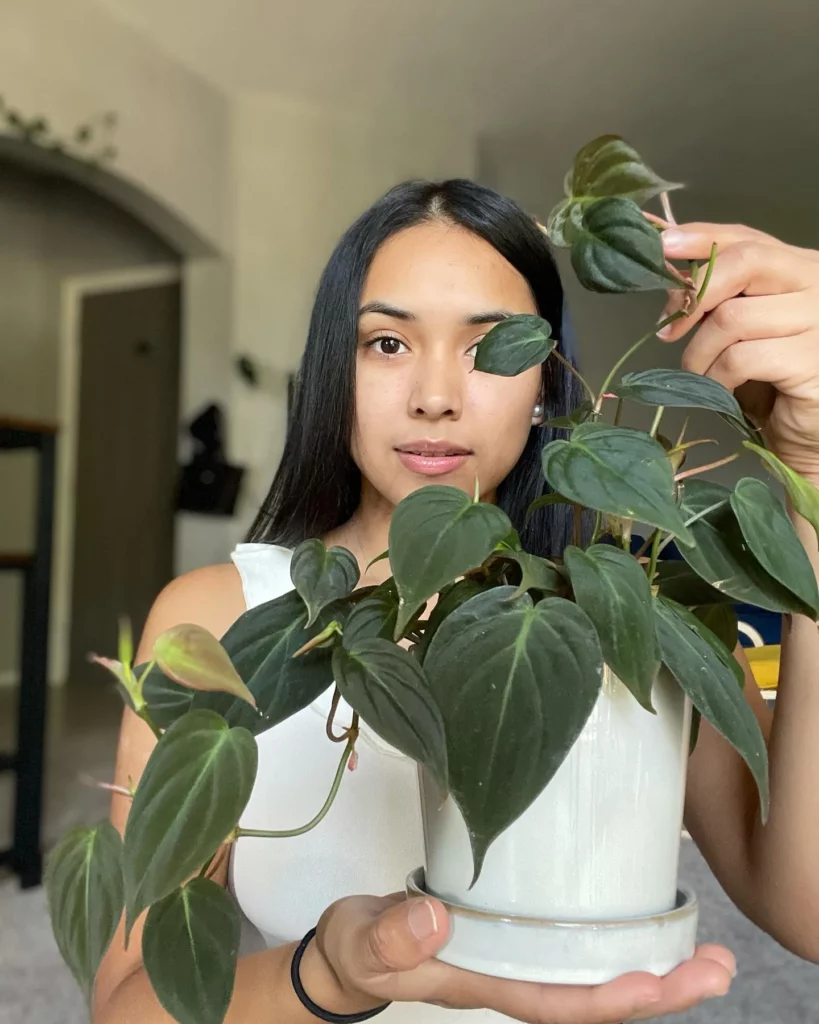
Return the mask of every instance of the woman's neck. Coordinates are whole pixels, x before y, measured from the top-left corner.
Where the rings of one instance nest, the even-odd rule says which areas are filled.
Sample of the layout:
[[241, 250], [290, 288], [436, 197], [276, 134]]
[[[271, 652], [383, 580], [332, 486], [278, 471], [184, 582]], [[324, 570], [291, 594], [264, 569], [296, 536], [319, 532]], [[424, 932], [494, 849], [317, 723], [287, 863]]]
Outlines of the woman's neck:
[[361, 570], [362, 576], [359, 586], [378, 585], [389, 577], [391, 573], [388, 560], [379, 561], [368, 570], [368, 566], [388, 549], [390, 518], [395, 507], [364, 484], [360, 504], [349, 521], [326, 535], [323, 539], [327, 546], [341, 546], [350, 550], [357, 560]]

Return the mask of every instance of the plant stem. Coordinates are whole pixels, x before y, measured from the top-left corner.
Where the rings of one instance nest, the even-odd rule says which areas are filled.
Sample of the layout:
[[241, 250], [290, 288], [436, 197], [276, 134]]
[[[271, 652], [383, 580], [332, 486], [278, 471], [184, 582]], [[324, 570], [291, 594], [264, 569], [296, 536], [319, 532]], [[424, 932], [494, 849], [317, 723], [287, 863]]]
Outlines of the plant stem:
[[157, 740], [161, 739], [162, 733], [153, 721], [148, 711], [147, 705], [143, 704], [137, 711], [138, 716], [148, 725]]
[[713, 271], [717, 254], [717, 243], [713, 242], [705, 277], [697, 295], [697, 302], [701, 301], [709, 285]]
[[589, 546], [594, 545], [597, 541], [601, 532], [603, 517], [602, 511], [597, 510], [595, 518], [595, 522], [593, 531]]
[[595, 401], [594, 414], [599, 416], [604, 396], [609, 391], [610, 385], [621, 368], [644, 344], [656, 337], [657, 332], [689, 314], [683, 310], [679, 310], [661, 321], [656, 327], [641, 338], [633, 345], [626, 352], [616, 363], [607, 376]]
[[619, 426], [624, 405], [624, 400], [622, 397], [618, 397], [613, 424], [615, 426]]
[[651, 552], [650, 560], [648, 570], [648, 578], [650, 583], [652, 582], [655, 574], [660, 548], [660, 544], [662, 535], [660, 530], [657, 530], [654, 535]]
[[637, 560], [642, 557], [653, 543], [656, 535], [659, 531], [658, 530], [649, 535], [649, 536], [634, 555]]
[[555, 348], [551, 354], [555, 358], [571, 373], [573, 374], [583, 387], [592, 402], [595, 402], [595, 393], [587, 382], [577, 369]]
[[318, 826], [324, 819], [332, 807], [341, 785], [345, 768], [353, 752], [358, 733], [351, 728], [348, 741], [339, 763], [330, 792], [323, 806], [316, 816], [304, 826], [292, 830], [272, 831], [236, 828], [236, 838], [289, 838], [303, 835]]
[[573, 545], [579, 546], [581, 538], [582, 508], [576, 504], [574, 507], [573, 528]]
[[656, 438], [657, 433], [665, 408], [663, 405], [657, 407], [655, 415], [650, 432], [651, 438]]
[[326, 726], [326, 735], [332, 742], [339, 743], [347, 739], [347, 731], [339, 735], [336, 735], [333, 728], [335, 719], [341, 696], [340, 691], [336, 685], [333, 695], [329, 714]]
[[739, 453], [733, 453], [733, 454], [704, 466], [696, 467], [678, 474], [674, 478], [676, 482], [701, 474], [728, 464], [739, 458]]

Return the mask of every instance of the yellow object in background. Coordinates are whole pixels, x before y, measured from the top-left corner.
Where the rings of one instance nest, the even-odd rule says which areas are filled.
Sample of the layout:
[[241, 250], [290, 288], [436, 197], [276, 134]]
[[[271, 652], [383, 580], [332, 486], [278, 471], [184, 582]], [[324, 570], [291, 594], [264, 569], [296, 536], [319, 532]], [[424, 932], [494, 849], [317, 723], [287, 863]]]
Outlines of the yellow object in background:
[[760, 690], [769, 690], [776, 689], [778, 684], [779, 667], [781, 651], [781, 645], [767, 645], [763, 646], [745, 648], [744, 652], [748, 660], [756, 682]]

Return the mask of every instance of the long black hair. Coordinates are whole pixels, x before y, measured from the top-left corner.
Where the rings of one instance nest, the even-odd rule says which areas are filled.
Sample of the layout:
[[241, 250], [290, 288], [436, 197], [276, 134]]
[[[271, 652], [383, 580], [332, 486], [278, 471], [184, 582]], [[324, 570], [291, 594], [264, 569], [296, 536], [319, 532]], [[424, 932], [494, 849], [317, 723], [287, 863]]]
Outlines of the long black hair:
[[[268, 494], [248, 534], [248, 540], [293, 547], [305, 539], [322, 536], [350, 519], [360, 500], [361, 478], [350, 452], [354, 415], [355, 368], [360, 300], [366, 275], [378, 248], [396, 232], [435, 218], [459, 225], [488, 242], [529, 282], [540, 315], [549, 322], [562, 354], [573, 361], [564, 333], [563, 289], [547, 239], [532, 218], [515, 202], [471, 181], [456, 179], [440, 183], [413, 181], [395, 187], [369, 209], [348, 229], [335, 249], [320, 279], [303, 359], [296, 384], [291, 418], [281, 462]], [[498, 489], [497, 502], [507, 513], [529, 552], [545, 555], [560, 553], [570, 533], [569, 511], [565, 505], [547, 506], [525, 524], [529, 503], [548, 490], [541, 468], [541, 448], [556, 435], [551, 427], [533, 427], [519, 462]], [[582, 400], [576, 378], [552, 357], [543, 367], [543, 391], [546, 419], [567, 414]]]

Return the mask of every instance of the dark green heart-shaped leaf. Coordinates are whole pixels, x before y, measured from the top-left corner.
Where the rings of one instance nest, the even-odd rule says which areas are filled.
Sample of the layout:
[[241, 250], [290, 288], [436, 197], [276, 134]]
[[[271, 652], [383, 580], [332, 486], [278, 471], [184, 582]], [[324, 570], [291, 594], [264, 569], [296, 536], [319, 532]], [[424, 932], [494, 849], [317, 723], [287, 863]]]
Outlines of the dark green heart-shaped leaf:
[[645, 405], [704, 409], [720, 413], [743, 424], [743, 414], [734, 395], [719, 382], [701, 375], [681, 370], [665, 369], [653, 369], [625, 375], [619, 385], [611, 389], [619, 397]]
[[447, 788], [447, 754], [443, 720], [431, 693], [424, 672], [416, 658], [402, 648], [383, 638], [361, 639], [352, 649], [336, 648], [333, 659], [334, 676], [342, 696], [368, 726], [384, 740], [409, 757], [428, 768], [442, 787]]
[[419, 652], [422, 662], [438, 629], [448, 616], [466, 602], [480, 593], [484, 592], [487, 588], [479, 582], [470, 578], [464, 578], [446, 587], [442, 590], [425, 626], [422, 640], [419, 646]]
[[258, 736], [309, 705], [333, 684], [330, 649], [315, 648], [297, 657], [293, 656], [333, 620], [344, 622], [349, 608], [335, 603], [326, 609], [312, 628], [306, 629], [307, 613], [303, 601], [294, 590], [274, 600], [253, 608], [243, 614], [223, 637], [222, 642], [237, 670], [256, 699], [258, 712], [254, 712], [245, 702], [224, 695], [196, 693], [193, 708], [208, 708], [222, 715], [233, 726], [240, 725]]
[[819, 490], [810, 482], [802, 477], [780, 460], [777, 456], [758, 445], [746, 440], [743, 445], [761, 457], [773, 474], [784, 486], [791, 502], [798, 513], [810, 523], [819, 538]]
[[204, 878], [194, 878], [152, 906], [146, 918], [142, 942], [143, 963], [156, 996], [166, 1011], [181, 1024], [220, 1024], [224, 1021], [233, 992], [241, 931], [241, 915], [235, 902], [221, 886]]
[[379, 637], [390, 639], [394, 633], [398, 610], [398, 598], [386, 592], [376, 592], [358, 602], [350, 614], [344, 626], [343, 635], [344, 646], [350, 648], [363, 639]]
[[520, 570], [521, 577], [516, 594], [517, 597], [529, 590], [539, 591], [545, 593], [560, 593], [566, 589], [564, 579], [554, 564], [547, 559], [524, 551], [505, 550], [501, 553], [503, 557], [517, 564]]
[[582, 222], [583, 204], [567, 198], [557, 205], [552, 211], [547, 222], [546, 229], [550, 242], [557, 247], [566, 248], [570, 247], [577, 229]]
[[501, 587], [476, 596], [445, 619], [431, 643], [425, 663], [431, 688], [443, 715], [448, 743], [450, 788], [466, 822], [472, 846], [476, 881], [490, 844], [529, 807], [553, 777], [583, 729], [599, 696], [602, 680], [602, 657], [594, 626], [583, 611], [571, 602], [551, 596], [535, 605], [527, 594], [515, 600], [513, 587]]
[[730, 605], [734, 599], [724, 592], [716, 589], [706, 582], [684, 561], [671, 560], [658, 562], [654, 583], [658, 586], [660, 595], [688, 607], [725, 603]]
[[769, 802], [768, 761], [766, 744], [759, 724], [727, 663], [728, 651], [721, 657], [715, 651], [720, 642], [713, 633], [705, 640], [703, 635], [710, 632], [688, 609], [659, 597], [655, 602], [656, 625], [663, 661], [704, 718], [727, 739], [748, 764], [759, 790], [763, 823], [767, 818]]
[[[713, 634], [720, 642], [715, 648], [715, 653], [722, 658], [735, 677], [740, 688], [744, 688], [745, 682], [744, 670], [733, 654], [738, 644], [738, 621], [736, 611], [732, 605], [724, 604], [717, 604], [695, 607], [690, 610], [707, 629], [700, 634], [707, 642]], [[725, 651], [729, 652], [729, 657], [725, 656]]]
[[303, 599], [308, 611], [307, 627], [313, 625], [322, 611], [333, 602], [348, 595], [355, 589], [360, 577], [360, 571], [355, 556], [345, 548], [333, 547], [328, 550], [318, 538], [302, 542], [296, 549], [292, 557], [290, 572], [294, 587]]
[[684, 544], [690, 543], [691, 538], [674, 498], [673, 470], [661, 445], [646, 433], [586, 422], [575, 429], [570, 440], [555, 440], [543, 449], [543, 471], [553, 490], [583, 506], [617, 516], [639, 520], [672, 533]]
[[665, 181], [645, 164], [639, 154], [620, 137], [615, 135], [604, 135], [587, 144], [576, 155], [573, 168], [566, 180], [566, 194], [575, 199], [592, 199], [604, 197], [617, 197], [629, 199], [640, 205], [663, 192], [679, 189], [682, 185]]
[[110, 822], [103, 821], [94, 826], [74, 828], [64, 836], [48, 858], [44, 881], [52, 928], [60, 954], [88, 999], [90, 999], [96, 973], [114, 935], [124, 907], [122, 871], [122, 846], [119, 834]]
[[[157, 665], [153, 665], [143, 681], [142, 694], [152, 720], [159, 729], [166, 729], [190, 710], [194, 699], [195, 691], [166, 677]], [[140, 675], [150, 666], [146, 665], [136, 667], [135, 672]]]
[[[687, 518], [700, 515], [689, 527], [695, 542], [693, 546], [680, 548], [681, 554], [700, 577], [720, 592], [728, 595], [736, 601], [750, 604], [780, 613], [806, 613], [805, 605], [765, 570], [748, 547], [731, 506], [731, 493], [729, 489], [710, 481], [689, 479], [686, 484], [682, 502], [683, 511]], [[714, 603], [698, 600], [692, 603]]]
[[605, 293], [619, 293], [692, 287], [667, 266], [661, 237], [652, 225], [647, 222], [638, 206], [632, 200], [617, 198], [603, 198], [584, 208], [582, 223], [574, 232], [571, 250], [572, 265], [581, 284], [588, 290]]
[[755, 478], [742, 478], [731, 496], [731, 504], [746, 543], [764, 569], [792, 593], [810, 611], [812, 619], [819, 615], [819, 590], [814, 572], [807, 554], [783, 505], [764, 482]]
[[209, 710], [193, 710], [172, 725], [160, 738], [141, 777], [128, 818], [124, 840], [123, 865], [128, 932], [141, 911], [168, 895], [212, 856], [237, 823], [248, 799], [255, 779], [257, 764], [257, 746], [251, 734], [242, 728], [231, 728], [220, 716]]
[[589, 617], [595, 626], [605, 661], [645, 709], [653, 713], [652, 692], [660, 658], [655, 632], [651, 588], [645, 571], [633, 556], [615, 546], [598, 544], [585, 551], [575, 546], [567, 547], [564, 556], [577, 604]]
[[433, 485], [419, 489], [400, 502], [392, 516], [389, 538], [391, 565], [401, 599], [395, 637], [401, 634], [419, 607], [448, 583], [481, 564], [512, 529], [509, 519], [497, 506], [473, 502], [463, 491], [452, 487]]
[[562, 429], [570, 429], [575, 427], [582, 423], [586, 422], [593, 411], [593, 403], [590, 401], [585, 401], [579, 405], [567, 415], [553, 418], [545, 421], [544, 426]]
[[196, 624], [181, 624], [165, 631], [156, 640], [153, 647], [153, 655], [158, 667], [168, 678], [193, 690], [228, 693], [244, 701], [255, 709], [255, 699], [237, 672], [224, 648], [212, 634]]
[[551, 326], [539, 316], [527, 314], [518, 314], [496, 324], [478, 344], [474, 366], [476, 370], [502, 376], [516, 376], [531, 368], [544, 362], [552, 352], [557, 342], [551, 335]]

